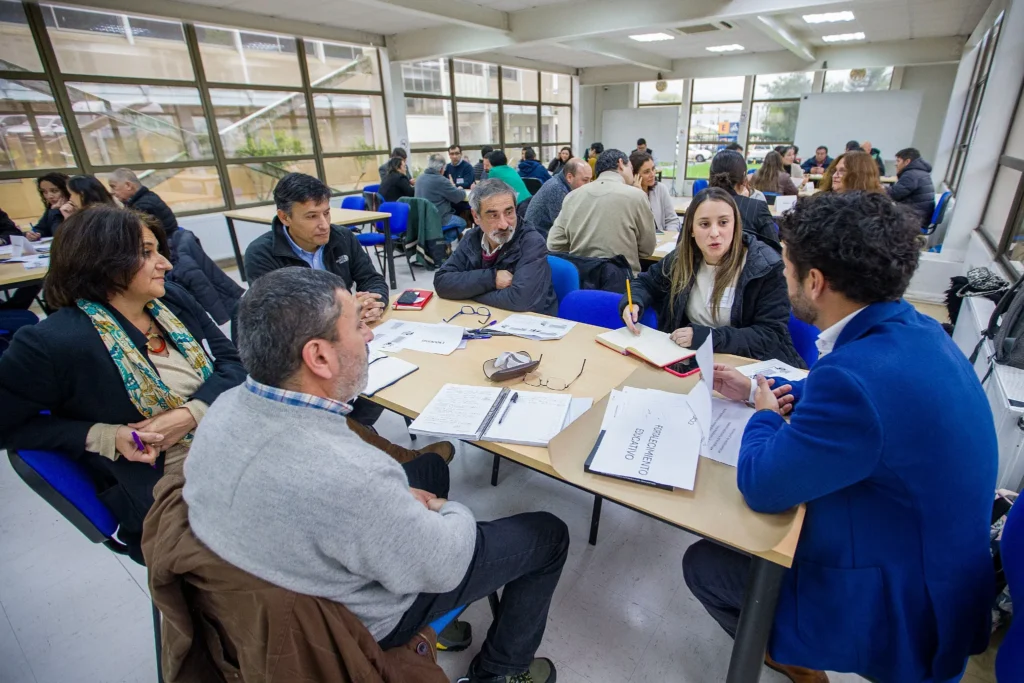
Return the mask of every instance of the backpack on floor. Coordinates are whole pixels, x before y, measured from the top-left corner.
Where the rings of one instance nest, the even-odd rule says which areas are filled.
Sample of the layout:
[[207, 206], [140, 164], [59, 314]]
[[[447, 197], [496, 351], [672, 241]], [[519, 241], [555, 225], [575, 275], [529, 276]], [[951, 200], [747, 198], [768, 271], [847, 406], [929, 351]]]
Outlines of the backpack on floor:
[[[992, 314], [988, 324], [970, 358], [970, 363], [974, 364], [986, 339], [991, 339], [993, 343], [994, 353], [990, 361], [1016, 368], [1024, 369], [1024, 276], [1022, 276], [1003, 295]], [[985, 379], [991, 374], [991, 367]]]

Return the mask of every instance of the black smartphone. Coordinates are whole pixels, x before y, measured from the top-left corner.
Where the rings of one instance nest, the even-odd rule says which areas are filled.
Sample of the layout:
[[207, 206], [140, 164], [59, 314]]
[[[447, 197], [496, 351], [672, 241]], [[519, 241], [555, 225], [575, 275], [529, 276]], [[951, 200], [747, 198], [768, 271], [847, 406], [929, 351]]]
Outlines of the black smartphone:
[[397, 300], [397, 304], [402, 305], [411, 305], [415, 304], [419, 296], [417, 292], [413, 290], [406, 290]]

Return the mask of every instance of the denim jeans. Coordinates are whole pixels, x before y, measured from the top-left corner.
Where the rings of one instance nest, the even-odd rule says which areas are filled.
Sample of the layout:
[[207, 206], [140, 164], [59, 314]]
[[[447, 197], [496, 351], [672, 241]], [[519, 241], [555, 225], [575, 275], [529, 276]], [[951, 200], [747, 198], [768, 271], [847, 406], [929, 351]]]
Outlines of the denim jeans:
[[[551, 600], [568, 553], [569, 539], [567, 527], [558, 517], [546, 512], [534, 512], [477, 524], [476, 549], [468, 570], [457, 588], [445, 594], [420, 594], [392, 632], [379, 642], [385, 650], [405, 644], [425, 625], [454, 609], [482, 599], [504, 586], [498, 612], [489, 629], [480, 653], [480, 665], [488, 672], [500, 675], [513, 675], [527, 670], [542, 640]], [[448, 467], [440, 467], [428, 454], [404, 465], [412, 487], [424, 489], [443, 497], [447, 495]], [[435, 459], [444, 465], [439, 456]]]
[[700, 540], [689, 547], [684, 555], [683, 562], [684, 580], [694, 596], [727, 633], [734, 639], [746, 591], [750, 568], [750, 557], [707, 540]]

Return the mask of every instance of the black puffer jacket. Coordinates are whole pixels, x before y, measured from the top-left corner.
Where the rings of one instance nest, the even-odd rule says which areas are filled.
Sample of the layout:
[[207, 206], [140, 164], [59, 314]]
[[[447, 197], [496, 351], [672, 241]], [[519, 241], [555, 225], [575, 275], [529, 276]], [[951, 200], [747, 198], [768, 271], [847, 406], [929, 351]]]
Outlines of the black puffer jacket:
[[189, 230], [179, 228], [168, 234], [168, 240], [171, 251], [171, 260], [174, 267], [168, 274], [168, 279], [184, 287], [212, 318], [221, 325], [231, 319], [243, 292], [243, 288], [222, 271], [204, 251], [198, 238]]
[[[674, 306], [670, 306], [671, 273], [677, 252], [673, 252], [631, 281], [633, 302], [640, 307], [641, 316], [647, 307], [654, 306], [658, 314], [659, 329], [667, 333], [686, 326], [693, 329], [692, 349], [699, 347], [711, 333], [714, 351], [761, 360], [779, 359], [799, 368], [807, 367], [793, 346], [788, 329], [790, 306], [781, 256], [771, 247], [745, 232], [742, 239], [747, 248], [746, 262], [739, 276], [728, 325], [716, 328], [690, 323], [686, 310], [693, 282], [689, 283], [676, 298]], [[620, 314], [627, 304], [625, 295], [620, 302]]]
[[161, 223], [168, 237], [179, 227], [175, 215], [168, 205], [156, 194], [149, 190], [146, 186], [142, 186], [125, 204], [135, 210], [153, 216]]
[[935, 194], [934, 185], [931, 175], [932, 166], [921, 157], [910, 162], [903, 170], [898, 173], [898, 181], [889, 188], [889, 195], [895, 201], [911, 207], [921, 215], [923, 228], [927, 228], [930, 223], [935, 207]]

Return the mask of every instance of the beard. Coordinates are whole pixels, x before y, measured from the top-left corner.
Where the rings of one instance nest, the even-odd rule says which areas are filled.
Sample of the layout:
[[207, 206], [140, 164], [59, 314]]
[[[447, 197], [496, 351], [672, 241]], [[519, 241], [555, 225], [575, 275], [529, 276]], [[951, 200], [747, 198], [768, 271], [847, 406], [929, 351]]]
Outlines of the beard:
[[818, 311], [804, 294], [802, 290], [798, 290], [797, 295], [790, 294], [791, 307], [794, 316], [800, 320], [811, 325], [815, 325], [818, 315]]
[[503, 230], [497, 231], [490, 236], [491, 241], [499, 246], [502, 246], [508, 243], [514, 235], [515, 229], [514, 227]]
[[335, 400], [343, 403], [350, 404], [366, 389], [368, 382], [368, 362], [369, 348], [367, 347], [367, 354], [359, 359], [359, 367], [352, 367], [347, 358], [338, 353], [339, 366], [344, 368], [348, 365], [348, 370], [341, 376], [335, 388], [334, 395]]

